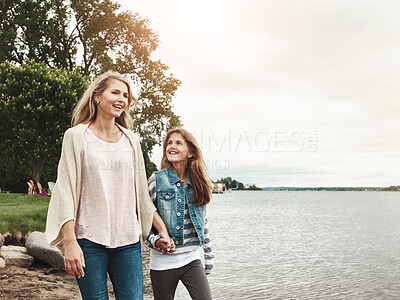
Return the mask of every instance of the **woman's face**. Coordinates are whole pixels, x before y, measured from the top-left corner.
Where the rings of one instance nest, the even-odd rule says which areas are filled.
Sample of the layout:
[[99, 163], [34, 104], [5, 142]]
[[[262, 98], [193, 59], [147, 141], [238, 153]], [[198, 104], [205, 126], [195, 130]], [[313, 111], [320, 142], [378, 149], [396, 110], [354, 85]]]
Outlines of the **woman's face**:
[[173, 163], [171, 164], [178, 163], [187, 163], [188, 159], [192, 157], [193, 156], [191, 152], [190, 152], [187, 144], [184, 139], [180, 133], [175, 133], [171, 134], [167, 142], [166, 151], [166, 156], [169, 162]]
[[103, 94], [99, 95], [95, 95], [95, 100], [101, 102], [97, 104], [98, 109], [98, 113], [105, 117], [112, 118], [116, 118], [120, 116], [125, 109], [127, 109], [128, 103], [128, 89], [127, 85], [123, 82], [115, 79], [111, 79], [108, 84], [108, 85]]

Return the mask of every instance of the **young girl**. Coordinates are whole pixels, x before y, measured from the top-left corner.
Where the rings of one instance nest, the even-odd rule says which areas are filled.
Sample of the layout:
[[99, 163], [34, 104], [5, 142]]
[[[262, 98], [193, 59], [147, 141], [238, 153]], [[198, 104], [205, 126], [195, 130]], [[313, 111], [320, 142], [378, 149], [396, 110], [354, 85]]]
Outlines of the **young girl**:
[[46, 227], [46, 236], [50, 245], [59, 247], [63, 252], [66, 271], [72, 276], [76, 276], [83, 299], [108, 299], [107, 272], [113, 284], [116, 299], [143, 299], [143, 283], [140, 234], [146, 239], [153, 224], [165, 239], [169, 241], [167, 230], [149, 197], [143, 157], [138, 137], [128, 129], [133, 124], [129, 111], [132, 103], [137, 101], [132, 94], [129, 82], [118, 73], [106, 72], [92, 82], [77, 105], [73, 114], [73, 127], [67, 130], [64, 136], [56, 183], [49, 206]]
[[[154, 233], [150, 233], [148, 240], [150, 244], [150, 272], [155, 300], [163, 299], [164, 300], [173, 299], [179, 280], [186, 286], [192, 299], [211, 300], [211, 292], [206, 275], [210, 273], [213, 267], [214, 256], [212, 252], [206, 214], [206, 204], [210, 203], [211, 191], [211, 185], [201, 151], [193, 135], [183, 129], [175, 129], [168, 132], [163, 144], [163, 156], [161, 166], [162, 170], [152, 175], [149, 181], [150, 196], [154, 203], [168, 230], [170, 236], [174, 243], [170, 245], [169, 240], [161, 238]], [[199, 251], [200, 245], [204, 248], [205, 270], [201, 262]]]

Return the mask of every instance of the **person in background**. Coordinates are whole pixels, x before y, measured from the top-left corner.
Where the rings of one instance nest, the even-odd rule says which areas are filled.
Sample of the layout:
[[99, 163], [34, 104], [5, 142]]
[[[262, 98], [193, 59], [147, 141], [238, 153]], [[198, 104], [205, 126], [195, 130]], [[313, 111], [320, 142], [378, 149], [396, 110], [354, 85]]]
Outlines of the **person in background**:
[[[212, 251], [205, 206], [210, 202], [211, 194], [211, 183], [201, 151], [193, 135], [183, 129], [174, 129], [168, 132], [163, 144], [163, 154], [161, 166], [162, 170], [153, 174], [148, 181], [150, 196], [155, 205], [167, 228], [170, 236], [176, 246], [168, 244], [168, 240], [162, 238], [153, 230], [148, 237], [150, 252], [150, 272], [154, 296], [155, 300], [166, 300], [173, 299], [179, 280], [185, 285], [192, 299], [199, 299], [204, 300], [211, 299], [211, 290], [206, 276], [212, 271], [214, 255]], [[205, 269], [201, 263], [199, 249], [201, 245], [204, 251]]]
[[49, 206], [46, 227], [46, 237], [51, 246], [58, 246], [64, 254], [65, 268], [70, 275], [75, 276], [83, 299], [108, 299], [107, 272], [112, 282], [116, 299], [143, 299], [143, 279], [140, 235], [145, 241], [153, 225], [159, 231], [166, 245], [170, 239], [167, 230], [149, 197], [144, 162], [138, 137], [131, 131], [132, 121], [129, 111], [132, 104], [138, 102], [132, 94], [129, 81], [118, 73], [106, 72], [95, 79], [89, 86], [73, 112], [72, 121], [73, 127], [67, 130], [64, 135], [56, 182]]

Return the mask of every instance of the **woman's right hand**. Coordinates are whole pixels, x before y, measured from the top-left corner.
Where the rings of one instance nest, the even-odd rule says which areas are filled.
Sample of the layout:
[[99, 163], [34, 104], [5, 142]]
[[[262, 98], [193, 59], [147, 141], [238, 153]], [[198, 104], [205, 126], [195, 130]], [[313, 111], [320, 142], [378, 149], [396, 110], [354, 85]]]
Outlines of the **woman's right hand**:
[[70, 276], [75, 276], [79, 278], [83, 277], [84, 275], [84, 271], [83, 269], [85, 266], [84, 256], [80, 246], [79, 245], [76, 239], [72, 239], [74, 240], [68, 241], [64, 240], [65, 249], [64, 254], [64, 263], [65, 269]]

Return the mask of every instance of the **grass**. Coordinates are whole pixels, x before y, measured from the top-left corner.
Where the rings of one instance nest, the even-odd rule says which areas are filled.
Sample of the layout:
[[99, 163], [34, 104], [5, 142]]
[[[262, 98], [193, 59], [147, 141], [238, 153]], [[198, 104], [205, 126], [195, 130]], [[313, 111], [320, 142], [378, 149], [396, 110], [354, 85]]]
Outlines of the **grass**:
[[13, 233], [20, 232], [25, 236], [28, 232], [37, 231], [45, 231], [46, 218], [50, 197], [44, 196], [35, 196], [24, 194], [0, 193], [0, 233], [8, 232]]

